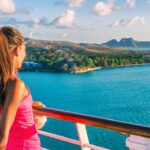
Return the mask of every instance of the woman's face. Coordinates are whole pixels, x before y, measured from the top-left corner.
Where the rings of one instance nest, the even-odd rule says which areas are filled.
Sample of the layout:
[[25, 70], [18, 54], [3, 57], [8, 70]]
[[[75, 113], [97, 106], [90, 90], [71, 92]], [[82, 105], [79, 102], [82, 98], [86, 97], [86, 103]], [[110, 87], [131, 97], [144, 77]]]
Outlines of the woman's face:
[[23, 44], [17, 47], [16, 52], [16, 65], [15, 63], [16, 67], [17, 68], [21, 68], [22, 66], [22, 64], [26, 56], [26, 47], [24, 42]]

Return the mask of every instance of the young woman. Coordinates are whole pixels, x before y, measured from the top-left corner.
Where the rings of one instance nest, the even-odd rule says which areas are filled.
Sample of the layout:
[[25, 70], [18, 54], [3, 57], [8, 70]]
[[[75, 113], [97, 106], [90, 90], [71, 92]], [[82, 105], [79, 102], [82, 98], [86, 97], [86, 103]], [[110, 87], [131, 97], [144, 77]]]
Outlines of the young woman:
[[[32, 108], [33, 103], [32, 102], [32, 97], [29, 89], [25, 83], [17, 76], [18, 70], [22, 65], [22, 63], [26, 56], [25, 41], [23, 37], [17, 29], [8, 26], [0, 27], [0, 106], [1, 110], [0, 125], [0, 150], [41, 150], [41, 145], [40, 140], [38, 136], [37, 131], [35, 124]], [[35, 104], [38, 105], [38, 103]]]

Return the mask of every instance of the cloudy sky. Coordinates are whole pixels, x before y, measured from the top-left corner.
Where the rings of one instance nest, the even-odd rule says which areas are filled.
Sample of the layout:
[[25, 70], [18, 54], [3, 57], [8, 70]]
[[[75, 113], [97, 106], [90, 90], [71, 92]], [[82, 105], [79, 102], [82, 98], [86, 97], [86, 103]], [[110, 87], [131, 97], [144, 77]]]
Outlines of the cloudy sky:
[[132, 37], [137, 40], [150, 40], [150, 0], [0, 0], [0, 26], [7, 25], [15, 26], [22, 32], [25, 37], [29, 37], [38, 39], [59, 40], [72, 41], [77, 42], [81, 42], [100, 43], [114, 38], [119, 40], [123, 37]]

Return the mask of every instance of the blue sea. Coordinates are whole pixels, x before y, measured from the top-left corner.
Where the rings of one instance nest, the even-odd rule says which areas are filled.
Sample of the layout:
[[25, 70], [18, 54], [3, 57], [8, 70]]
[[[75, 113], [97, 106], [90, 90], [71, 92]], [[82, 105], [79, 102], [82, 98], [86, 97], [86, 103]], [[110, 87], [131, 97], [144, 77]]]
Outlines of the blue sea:
[[[70, 111], [80, 113], [98, 116], [100, 117], [135, 123], [146, 125], [150, 126], [150, 65], [144, 65], [142, 66], [138, 66], [122, 67], [99, 69], [94, 71], [81, 74], [54, 73], [48, 72], [19, 72], [19, 75], [25, 82], [30, 89], [33, 99], [34, 100], [43, 102], [47, 107]], [[111, 131], [88, 126], [86, 125], [90, 143], [106, 148], [113, 150], [125, 150], [129, 149], [125, 146], [125, 141], [127, 136]], [[46, 124], [42, 130], [62, 135], [76, 139], [79, 139], [76, 131], [76, 127], [74, 123], [60, 120], [56, 119], [49, 118]], [[42, 146], [51, 150], [80, 150], [80, 147], [75, 145], [42, 136], [40, 135]]]

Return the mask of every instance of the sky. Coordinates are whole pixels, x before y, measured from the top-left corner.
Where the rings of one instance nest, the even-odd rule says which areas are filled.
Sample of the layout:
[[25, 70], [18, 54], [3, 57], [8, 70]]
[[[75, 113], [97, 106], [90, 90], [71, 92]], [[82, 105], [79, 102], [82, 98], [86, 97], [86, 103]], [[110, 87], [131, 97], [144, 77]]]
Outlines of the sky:
[[22, 34], [26, 37], [37, 39], [52, 40], [68, 41], [77, 42], [102, 43], [114, 39], [120, 40], [122, 38], [126, 38], [131, 37], [136, 40], [145, 41], [150, 41], [150, 0], [0, 0], [0, 26], [8, 25], [13, 26], [19, 29]]

